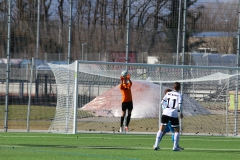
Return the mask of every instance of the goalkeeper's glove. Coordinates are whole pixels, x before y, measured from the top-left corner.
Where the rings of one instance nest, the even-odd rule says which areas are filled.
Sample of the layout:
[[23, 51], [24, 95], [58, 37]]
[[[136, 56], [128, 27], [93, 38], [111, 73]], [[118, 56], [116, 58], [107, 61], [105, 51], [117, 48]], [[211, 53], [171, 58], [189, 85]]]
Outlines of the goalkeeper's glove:
[[129, 74], [125, 77], [128, 79], [130, 79], [130, 74]]
[[121, 75], [120, 78], [123, 82], [124, 78], [123, 75], [122, 77]]

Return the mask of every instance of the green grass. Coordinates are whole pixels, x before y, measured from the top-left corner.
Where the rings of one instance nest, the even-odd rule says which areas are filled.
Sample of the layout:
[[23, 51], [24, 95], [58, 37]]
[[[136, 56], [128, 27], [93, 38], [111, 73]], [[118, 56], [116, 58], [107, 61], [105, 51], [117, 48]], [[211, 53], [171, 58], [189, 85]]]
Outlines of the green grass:
[[47, 160], [73, 160], [77, 159], [86, 160], [143, 160], [166, 159], [171, 160], [175, 159], [182, 160], [197, 160], [208, 159], [212, 160], [231, 159], [239, 159], [240, 155], [240, 138], [234, 137], [200, 136], [181, 136], [180, 145], [186, 149], [180, 152], [172, 152], [172, 146], [171, 137], [168, 135], [164, 137], [160, 146], [162, 150], [156, 151], [152, 149], [155, 139], [155, 135], [145, 135], [123, 134], [78, 134], [74, 135], [68, 134], [33, 133], [4, 133], [6, 132], [0, 134], [0, 158], [6, 160]]

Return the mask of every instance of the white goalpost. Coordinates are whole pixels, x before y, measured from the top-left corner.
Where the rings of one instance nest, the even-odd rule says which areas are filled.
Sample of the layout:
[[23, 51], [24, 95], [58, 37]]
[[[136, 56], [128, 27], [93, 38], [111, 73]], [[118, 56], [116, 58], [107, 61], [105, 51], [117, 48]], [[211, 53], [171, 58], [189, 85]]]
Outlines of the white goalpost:
[[67, 133], [90, 132], [98, 132], [119, 133], [121, 109], [121, 94], [119, 89], [120, 77], [121, 72], [128, 66], [133, 84], [132, 88], [133, 102], [133, 106], [132, 117], [129, 126], [131, 132], [136, 133], [155, 133], [158, 129], [161, 112], [160, 102], [164, 90], [171, 87], [175, 81], [182, 83], [183, 107], [183, 113], [184, 117], [181, 121], [181, 128], [182, 134], [234, 135], [239, 131], [238, 121], [236, 114], [239, 109], [238, 104], [235, 98], [238, 93], [238, 86], [234, 82], [237, 76], [238, 67], [232, 67], [195, 66], [173, 65], [147, 64], [106, 62], [84, 61], [76, 61], [69, 65], [63, 65], [49, 64], [55, 76], [57, 91], [57, 103], [55, 116], [49, 129], [49, 132]]

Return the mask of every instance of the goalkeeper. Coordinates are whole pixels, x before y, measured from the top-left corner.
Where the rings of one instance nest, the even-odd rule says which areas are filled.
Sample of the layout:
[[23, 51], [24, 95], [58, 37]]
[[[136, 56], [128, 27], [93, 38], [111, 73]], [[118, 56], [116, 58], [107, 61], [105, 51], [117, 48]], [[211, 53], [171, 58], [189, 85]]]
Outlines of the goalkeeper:
[[126, 121], [125, 131], [129, 131], [129, 129], [128, 127], [130, 122], [132, 109], [133, 109], [132, 95], [131, 91], [132, 81], [130, 79], [130, 75], [127, 71], [123, 71], [120, 78], [121, 79], [120, 90], [122, 94], [122, 113], [120, 121], [120, 128], [119, 132], [123, 132], [123, 123], [126, 112], [127, 109], [128, 111], [128, 113]]

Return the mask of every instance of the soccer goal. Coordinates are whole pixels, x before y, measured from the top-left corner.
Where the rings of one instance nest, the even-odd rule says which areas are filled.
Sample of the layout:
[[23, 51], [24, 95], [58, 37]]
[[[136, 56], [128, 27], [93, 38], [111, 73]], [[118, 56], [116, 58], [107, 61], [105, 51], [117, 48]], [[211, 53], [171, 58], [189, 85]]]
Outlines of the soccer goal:
[[57, 94], [57, 103], [55, 116], [48, 132], [71, 133], [90, 132], [99, 133], [103, 132], [112, 133], [119, 133], [121, 110], [121, 95], [119, 87], [121, 72], [127, 68], [131, 76], [132, 83], [133, 109], [129, 128], [131, 133], [156, 133], [159, 126], [161, 114], [161, 107], [160, 103], [163, 96], [163, 91], [168, 88], [172, 88], [173, 82], [180, 82], [182, 86], [181, 92], [183, 96], [183, 113], [184, 117], [181, 121], [181, 130], [182, 134], [197, 134], [220, 135], [237, 135], [239, 128], [238, 112], [240, 108], [238, 106], [238, 67], [233, 67], [229, 68], [225, 67], [172, 65], [156, 64], [122, 63], [107, 62], [85, 61], [76, 61], [69, 65], [63, 65], [49, 64], [54, 74], [56, 80]]

